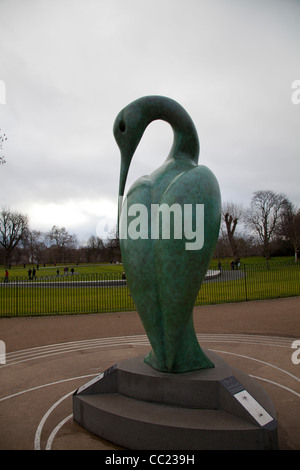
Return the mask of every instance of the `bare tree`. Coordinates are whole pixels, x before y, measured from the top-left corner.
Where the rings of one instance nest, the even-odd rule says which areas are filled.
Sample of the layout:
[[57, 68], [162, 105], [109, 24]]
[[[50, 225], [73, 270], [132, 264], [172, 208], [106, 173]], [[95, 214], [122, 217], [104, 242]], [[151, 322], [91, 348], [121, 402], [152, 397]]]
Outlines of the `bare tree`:
[[74, 233], [73, 235], [69, 234], [65, 227], [60, 228], [54, 225], [50, 231], [46, 233], [45, 240], [49, 242], [50, 246], [54, 247], [54, 255], [57, 261], [63, 261], [67, 254], [71, 249], [75, 249], [78, 245], [78, 241], [76, 236]]
[[300, 247], [300, 209], [297, 210], [295, 206], [289, 201], [287, 201], [283, 208], [281, 212], [279, 224], [279, 228], [278, 233], [283, 239], [288, 240], [293, 247], [295, 255], [295, 262], [299, 261], [298, 260], [298, 251]]
[[28, 260], [30, 262], [35, 262], [39, 263], [40, 261], [40, 254], [45, 247], [45, 245], [43, 242], [43, 236], [42, 232], [35, 230], [28, 230], [24, 239], [23, 243], [25, 254], [27, 254]]
[[275, 235], [278, 228], [281, 212], [288, 200], [285, 195], [268, 190], [255, 191], [251, 201], [250, 207], [245, 211], [244, 220], [254, 231], [258, 236], [263, 245], [263, 251], [267, 261], [270, 257], [270, 242], [273, 236]]
[[231, 202], [226, 202], [223, 204], [222, 213], [223, 217], [226, 227], [228, 239], [231, 248], [232, 254], [235, 260], [238, 261], [240, 260], [239, 252], [238, 251], [238, 247], [235, 240], [235, 233], [238, 222], [241, 219], [243, 212], [242, 206]]
[[77, 244], [77, 240], [76, 235], [73, 235], [69, 234], [65, 227], [60, 228], [54, 225], [52, 228], [46, 235], [50, 241], [51, 242], [55, 241], [54, 242], [55, 246], [63, 248], [64, 247], [74, 248]]
[[18, 212], [11, 211], [8, 209], [2, 209], [0, 215], [0, 243], [5, 251], [5, 265], [8, 266], [10, 264], [13, 251], [23, 238], [26, 234], [28, 230], [28, 217], [25, 215]]
[[86, 249], [88, 260], [92, 259], [94, 261], [99, 261], [101, 258], [103, 254], [104, 249], [105, 249], [103, 241], [100, 237], [92, 235], [91, 235], [87, 242], [87, 249]]
[[110, 231], [109, 235], [105, 241], [104, 242], [105, 247], [106, 255], [111, 262], [113, 261], [117, 261], [121, 260], [121, 255], [119, 239], [117, 226], [112, 230]]
[[[1, 133], [1, 128], [0, 130], [0, 152], [2, 153], [3, 146], [3, 142], [7, 140], [7, 139], [6, 135]], [[4, 156], [0, 154], [0, 164], [2, 164], [6, 163], [6, 161]]]

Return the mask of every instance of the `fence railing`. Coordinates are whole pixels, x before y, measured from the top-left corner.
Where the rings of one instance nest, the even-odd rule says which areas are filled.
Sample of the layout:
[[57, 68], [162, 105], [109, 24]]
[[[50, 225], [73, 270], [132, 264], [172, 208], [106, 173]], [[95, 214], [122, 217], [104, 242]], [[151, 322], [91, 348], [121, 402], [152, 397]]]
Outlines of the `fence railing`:
[[268, 265], [243, 265], [237, 270], [226, 269], [221, 271], [220, 276], [216, 279], [204, 281], [197, 298], [196, 305], [218, 303], [235, 302], [242, 301], [267, 299], [300, 295], [300, 264], [277, 264], [273, 263]]
[[[14, 277], [0, 279], [0, 316], [25, 316], [49, 314], [70, 314], [91, 313], [135, 310], [135, 306], [126, 283], [121, 274], [102, 274], [78, 275], [73, 275], [57, 277], [45, 277], [41, 276], [29, 279], [24, 277]], [[216, 270], [210, 272], [200, 289], [195, 304], [200, 305], [266, 299], [300, 295], [300, 264], [273, 264], [268, 266], [264, 265], [241, 265], [238, 270], [225, 269], [220, 271]]]

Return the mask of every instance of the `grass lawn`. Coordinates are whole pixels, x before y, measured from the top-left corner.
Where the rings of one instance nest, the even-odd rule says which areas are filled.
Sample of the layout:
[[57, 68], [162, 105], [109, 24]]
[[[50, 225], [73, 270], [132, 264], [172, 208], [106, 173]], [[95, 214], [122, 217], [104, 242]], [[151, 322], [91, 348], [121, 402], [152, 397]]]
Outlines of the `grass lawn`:
[[[124, 269], [122, 264], [103, 263], [97, 264], [90, 263], [81, 265], [71, 264], [57, 264], [57, 266], [49, 265], [44, 266], [42, 264], [36, 272], [36, 278], [45, 277], [57, 277], [57, 270], [59, 270], [59, 276], [64, 276], [64, 269], [67, 265], [69, 268], [69, 276], [71, 276], [71, 268], [74, 268], [74, 274], [80, 275], [110, 273], [122, 273]], [[28, 264], [25, 268], [22, 266], [13, 266], [9, 271], [10, 277], [28, 277], [28, 271], [29, 269], [37, 266]], [[249, 257], [247, 258], [241, 258], [241, 265], [247, 265], [247, 266], [260, 264], [266, 266], [266, 261], [264, 257]], [[268, 262], [271, 265], [279, 263], [294, 263], [294, 257], [277, 257], [272, 259]], [[222, 265], [225, 269], [229, 269], [232, 258], [229, 257], [220, 259]], [[218, 258], [212, 259], [210, 268], [217, 269], [218, 263]], [[2, 272], [4, 277], [5, 268], [4, 266], [0, 266], [0, 273]]]
[[252, 264], [238, 270], [239, 277], [235, 279], [231, 279], [232, 270], [225, 270], [217, 280], [209, 281], [203, 283], [199, 292], [196, 303], [198, 305], [203, 304], [233, 302], [252, 300], [259, 300], [291, 296], [300, 295], [300, 269], [299, 265], [280, 265], [270, 264], [269, 268], [263, 265], [260, 266]]
[[1, 295], [0, 300], [0, 316], [14, 316], [33, 315], [52, 314], [93, 313], [109, 311], [131, 310], [135, 310], [128, 288], [125, 286], [118, 286], [116, 287], [101, 288], [89, 287], [82, 288], [80, 287], [59, 287], [55, 288], [49, 287], [28, 288], [24, 287], [14, 288], [5, 288], [5, 295]]
[[[56, 277], [56, 270], [60, 269], [63, 274], [63, 267], [50, 267], [40, 268], [37, 274], [37, 280], [54, 280], [59, 283], [67, 280], [70, 286], [43, 287], [27, 281], [25, 286], [20, 283], [20, 278], [27, 279], [27, 268], [11, 268], [9, 284], [0, 283], [0, 316], [87, 313], [134, 310], [134, 305], [127, 286], [101, 287], [71, 287], [72, 280], [79, 280], [92, 279], [113, 279], [115, 275], [120, 278], [124, 266], [113, 264], [96, 265], [74, 266], [75, 275]], [[223, 271], [221, 276], [216, 279], [204, 282], [201, 287], [196, 301], [196, 305], [266, 299], [296, 295], [300, 295], [300, 266], [293, 263], [293, 258], [277, 258], [270, 261], [268, 268], [263, 258], [259, 259], [248, 258], [245, 267], [242, 259], [239, 271], [232, 271], [226, 268], [225, 260], [222, 260]], [[212, 260], [211, 268], [216, 268], [219, 260]], [[287, 260], [290, 264], [280, 264]], [[13, 282], [18, 276], [19, 282]], [[262, 264], [257, 264], [258, 260]]]
[[[243, 265], [249, 266], [254, 265], [261, 265], [265, 266], [267, 265], [266, 260], [264, 257], [260, 257], [256, 256], [257, 257], [249, 257], [241, 258], [240, 262], [242, 266]], [[293, 256], [291, 257], [275, 257], [270, 259], [268, 263], [270, 265], [272, 265], [281, 263], [292, 264], [295, 260]], [[230, 264], [233, 258], [231, 257], [227, 257], [225, 258], [214, 258], [211, 262], [211, 267], [216, 268], [218, 264], [218, 260], [220, 259], [222, 265], [224, 267], [229, 269], [230, 268]]]
[[[81, 265], [71, 264], [66, 265], [60, 264], [56, 266], [51, 265], [41, 266], [39, 268], [36, 272], [36, 278], [47, 277], [52, 278], [57, 276], [57, 270], [59, 270], [59, 277], [64, 276], [64, 269], [67, 265], [69, 269], [68, 274], [69, 278], [71, 275], [71, 268], [75, 269], [74, 270], [74, 275], [100, 274], [103, 273], [123, 273], [123, 264], [113, 264], [109, 263], [97, 264], [91, 264], [93, 263]], [[28, 272], [29, 268], [37, 267], [35, 265], [26, 265], [26, 267], [17, 266], [13, 266], [9, 271], [9, 277], [17, 277], [28, 278]], [[6, 268], [2, 267], [3, 277]]]

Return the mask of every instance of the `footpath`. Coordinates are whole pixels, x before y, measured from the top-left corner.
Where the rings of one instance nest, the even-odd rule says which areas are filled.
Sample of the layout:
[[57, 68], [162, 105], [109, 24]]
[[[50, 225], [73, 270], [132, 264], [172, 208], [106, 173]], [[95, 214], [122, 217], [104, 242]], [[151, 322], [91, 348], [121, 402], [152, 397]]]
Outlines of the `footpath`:
[[[56, 449], [61, 450], [82, 449], [115, 450], [117, 446], [89, 434], [72, 420], [72, 392], [110, 366], [125, 359], [139, 355], [146, 355], [151, 348], [137, 312], [116, 312], [99, 314], [9, 318], [0, 318], [0, 340], [6, 343], [6, 365], [0, 365], [0, 449]], [[300, 350], [292, 348], [293, 342], [300, 339], [300, 296], [282, 299], [195, 307], [194, 312], [195, 329], [201, 346], [216, 352], [232, 365], [255, 377], [270, 395], [277, 411], [279, 444], [281, 449], [300, 449], [300, 363], [294, 363], [292, 359], [300, 358]]]

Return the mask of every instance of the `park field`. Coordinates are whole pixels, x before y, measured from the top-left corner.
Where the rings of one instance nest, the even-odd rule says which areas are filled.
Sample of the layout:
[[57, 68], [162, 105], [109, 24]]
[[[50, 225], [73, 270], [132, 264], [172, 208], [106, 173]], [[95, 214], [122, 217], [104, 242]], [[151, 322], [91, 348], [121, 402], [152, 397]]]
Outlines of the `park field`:
[[[63, 264], [57, 263], [57, 266], [51, 265], [45, 265], [47, 266], [40, 265], [36, 273], [36, 278], [43, 277], [58, 277], [65, 276], [64, 268], [68, 267], [68, 276], [71, 276], [71, 269], [74, 268], [74, 275], [85, 275], [107, 273], [123, 273], [123, 265], [121, 264], [106, 263], [96, 264], [91, 263], [87, 264]], [[22, 266], [12, 266], [9, 270], [9, 277], [21, 277], [23, 278], [28, 277], [28, 271], [31, 267], [31, 269], [36, 268], [36, 264], [28, 264], [25, 268]], [[2, 265], [2, 272], [4, 277], [5, 268]], [[59, 271], [59, 274], [56, 273]]]
[[[74, 274], [70, 274], [71, 264], [68, 273], [64, 275], [64, 266], [48, 266], [39, 268], [34, 279], [29, 280], [27, 273], [29, 267], [15, 267], [11, 269], [8, 282], [4, 282], [4, 276], [0, 283], [0, 316], [20, 316], [54, 314], [77, 314], [135, 310], [135, 306], [126, 283], [122, 280], [123, 266], [119, 264], [100, 264], [90, 265], [74, 266]], [[204, 281], [199, 291], [195, 305], [201, 305], [266, 299], [300, 295], [300, 264], [295, 264], [293, 258], [275, 258], [266, 263], [263, 258], [249, 258], [242, 259], [238, 270], [230, 270], [230, 263], [231, 259], [221, 260], [222, 270], [219, 276]], [[211, 269], [217, 269], [218, 260], [212, 260]], [[61, 274], [57, 275], [57, 268]]]
[[[108, 263], [102, 263], [96, 264], [92, 263], [72, 264], [63, 264], [57, 263], [57, 265], [45, 265], [47, 266], [40, 265], [36, 273], [36, 277], [58, 277], [65, 276], [64, 268], [69, 267], [68, 276], [71, 276], [71, 269], [74, 268], [74, 275], [87, 275], [109, 273], [114, 274], [123, 273], [124, 269], [122, 264]], [[28, 264], [25, 266], [12, 266], [9, 270], [9, 277], [20, 277], [24, 278], [28, 277], [28, 272], [29, 268], [36, 268], [36, 264]], [[262, 257], [250, 257], [246, 258], [241, 258], [241, 265], [251, 266], [252, 265], [266, 265], [266, 260]], [[294, 257], [276, 257], [269, 260], [269, 264], [272, 265], [279, 263], [288, 263], [286, 264], [294, 263]], [[223, 269], [230, 269], [230, 263], [232, 259], [228, 257], [220, 259]], [[211, 259], [210, 269], [217, 269], [219, 259]], [[5, 267], [1, 265], [0, 269], [4, 277]], [[60, 274], [56, 274], [58, 270]]]

